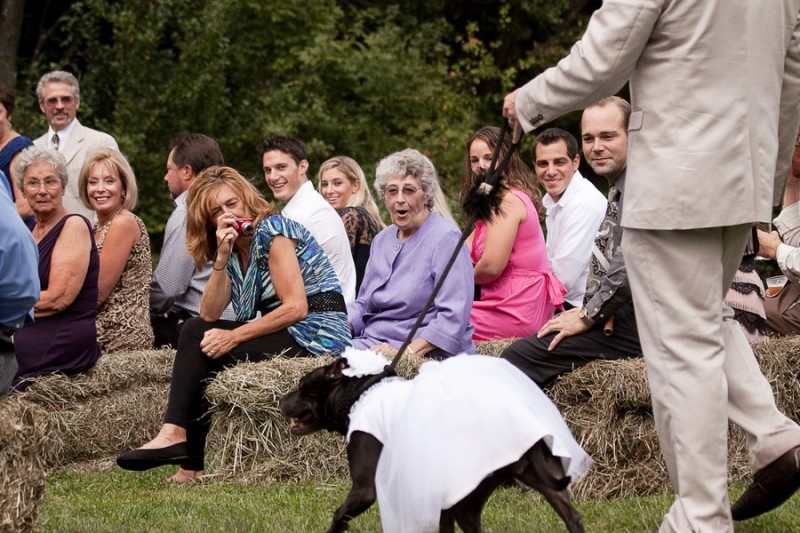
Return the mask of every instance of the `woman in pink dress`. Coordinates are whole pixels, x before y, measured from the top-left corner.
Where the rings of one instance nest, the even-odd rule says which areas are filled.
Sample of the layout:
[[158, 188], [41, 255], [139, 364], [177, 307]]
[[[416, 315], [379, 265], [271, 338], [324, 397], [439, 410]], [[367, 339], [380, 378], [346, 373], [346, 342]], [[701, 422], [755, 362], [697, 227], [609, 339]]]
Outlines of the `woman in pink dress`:
[[[549, 268], [541, 222], [543, 209], [534, 178], [517, 153], [513, 153], [504, 175], [504, 180], [509, 189], [502, 201], [501, 212], [488, 223], [479, 221], [467, 242], [474, 266], [475, 298], [470, 318], [475, 330], [472, 340], [490, 340], [525, 337], [536, 333], [563, 303], [564, 287]], [[474, 181], [480, 178], [488, 169], [494, 149], [499, 141], [499, 127], [483, 127], [470, 137], [467, 143], [467, 154], [465, 168], [465, 182], [461, 192], [462, 200]], [[507, 138], [500, 150], [500, 161], [508, 149], [510, 143]]]

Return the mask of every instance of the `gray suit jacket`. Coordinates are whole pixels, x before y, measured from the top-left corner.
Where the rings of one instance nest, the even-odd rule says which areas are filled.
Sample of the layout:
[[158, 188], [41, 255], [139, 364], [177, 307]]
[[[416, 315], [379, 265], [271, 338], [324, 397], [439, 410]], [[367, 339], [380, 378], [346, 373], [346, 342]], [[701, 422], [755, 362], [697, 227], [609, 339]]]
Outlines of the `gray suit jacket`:
[[[118, 149], [117, 141], [107, 133], [82, 126], [76, 117], [76, 124], [69, 137], [68, 141], [61, 151], [67, 161], [69, 179], [63, 200], [63, 204], [68, 211], [82, 214], [91, 220], [95, 220], [93, 211], [85, 207], [81, 201], [78, 191], [78, 182], [81, 168], [88, 154], [100, 148], [109, 148]], [[48, 147], [48, 139], [46, 133], [33, 141], [35, 146]]]
[[626, 227], [646, 229], [683, 229], [724, 226], [770, 220], [773, 206], [779, 203], [800, 121], [800, 0], [772, 0], [768, 2], [745, 0], [606, 0], [593, 15], [581, 40], [575, 44], [568, 56], [523, 87], [517, 95], [517, 115], [526, 132], [571, 110], [581, 109], [615, 93], [629, 80], [633, 110], [629, 130], [628, 177], [622, 223]]

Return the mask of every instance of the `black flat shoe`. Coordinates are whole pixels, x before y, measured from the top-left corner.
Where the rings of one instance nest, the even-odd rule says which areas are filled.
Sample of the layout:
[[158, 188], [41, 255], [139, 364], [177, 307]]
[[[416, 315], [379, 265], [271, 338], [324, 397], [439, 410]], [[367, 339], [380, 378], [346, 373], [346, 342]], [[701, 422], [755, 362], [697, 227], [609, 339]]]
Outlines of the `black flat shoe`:
[[137, 471], [142, 471], [166, 465], [177, 465], [188, 460], [190, 456], [186, 442], [181, 442], [166, 447], [151, 449], [137, 449], [122, 454], [117, 457], [116, 462], [119, 467], [126, 470]]

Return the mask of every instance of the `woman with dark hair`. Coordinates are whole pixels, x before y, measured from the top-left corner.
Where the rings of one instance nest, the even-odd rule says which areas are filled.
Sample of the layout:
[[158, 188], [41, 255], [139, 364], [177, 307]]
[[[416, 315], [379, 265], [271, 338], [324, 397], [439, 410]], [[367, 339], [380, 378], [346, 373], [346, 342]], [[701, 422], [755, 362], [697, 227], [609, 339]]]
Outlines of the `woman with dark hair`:
[[[549, 268], [544, 236], [541, 226], [544, 210], [532, 174], [515, 151], [502, 177], [509, 190], [502, 200], [501, 211], [488, 222], [478, 221], [474, 231], [467, 242], [474, 267], [474, 282], [476, 286], [476, 300], [473, 304], [470, 320], [475, 329], [473, 340], [488, 340], [525, 337], [536, 333], [563, 303], [564, 287]], [[471, 136], [466, 145], [465, 178], [461, 194], [462, 201], [475, 182], [483, 177], [489, 167], [493, 153], [500, 139], [500, 129], [495, 127], [483, 127]], [[507, 137], [501, 148], [498, 160], [502, 160], [510, 147], [510, 141]]]
[[0, 83], [0, 169], [8, 179], [7, 185], [11, 196], [15, 203], [18, 212], [23, 218], [28, 226], [32, 227], [34, 222], [33, 213], [28, 203], [16, 185], [17, 178], [14, 166], [14, 161], [21, 151], [33, 145], [31, 139], [14, 131], [11, 120], [15, 107], [15, 99], [13, 94], [6, 85]]
[[[206, 261], [213, 261], [213, 271], [201, 300], [200, 315], [186, 321], [180, 333], [165, 419], [157, 436], [140, 448], [120, 455], [117, 460], [118, 466], [130, 470], [143, 470], [169, 464], [182, 465], [172, 481], [188, 483], [203, 475], [205, 442], [210, 422], [204, 390], [207, 382], [221, 370], [242, 361], [263, 361], [277, 356], [304, 357], [340, 353], [351, 342], [345, 305], [336, 274], [320, 246], [302, 225], [274, 213], [273, 207], [248, 180], [230, 167], [211, 167], [201, 173], [189, 190], [187, 201], [187, 242], [190, 253], [199, 267]], [[237, 321], [219, 320], [228, 303], [233, 303]]]

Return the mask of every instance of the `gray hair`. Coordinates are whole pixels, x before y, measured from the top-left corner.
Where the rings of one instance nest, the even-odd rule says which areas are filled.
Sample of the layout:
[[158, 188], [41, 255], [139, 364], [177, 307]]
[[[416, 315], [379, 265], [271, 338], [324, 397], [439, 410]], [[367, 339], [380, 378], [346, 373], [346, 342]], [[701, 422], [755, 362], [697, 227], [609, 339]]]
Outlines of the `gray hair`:
[[64, 83], [72, 87], [74, 98], [80, 101], [80, 89], [78, 79], [72, 74], [65, 71], [58, 70], [49, 72], [42, 76], [38, 82], [36, 88], [36, 93], [38, 101], [41, 103], [44, 97], [44, 88], [49, 83]]
[[434, 197], [439, 186], [438, 177], [434, 166], [430, 159], [416, 149], [409, 148], [402, 151], [394, 153], [382, 159], [378, 164], [374, 186], [379, 197], [385, 200], [385, 190], [389, 178], [395, 176], [404, 177], [411, 176], [417, 179], [424, 194], [426, 206], [431, 210], [434, 205]]
[[24, 176], [27, 168], [36, 163], [45, 163], [54, 167], [61, 181], [64, 188], [66, 188], [68, 183], [67, 161], [61, 152], [53, 149], [34, 146], [30, 146], [19, 153], [16, 159], [14, 167], [17, 177], [17, 184], [20, 190], [24, 190]]

